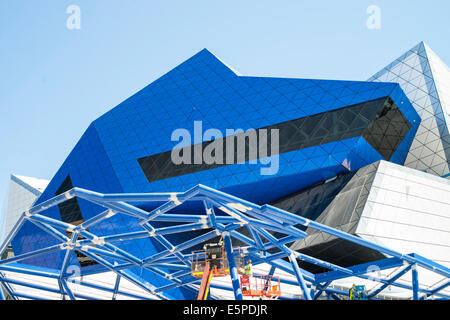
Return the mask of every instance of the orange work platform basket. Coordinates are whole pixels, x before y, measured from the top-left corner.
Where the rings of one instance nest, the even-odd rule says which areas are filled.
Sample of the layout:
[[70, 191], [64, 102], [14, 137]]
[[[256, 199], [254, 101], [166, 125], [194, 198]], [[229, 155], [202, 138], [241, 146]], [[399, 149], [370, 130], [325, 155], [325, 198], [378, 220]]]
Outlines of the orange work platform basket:
[[[207, 262], [208, 262], [211, 269], [211, 277], [219, 277], [226, 276], [230, 274], [226, 253], [223, 247], [219, 247], [212, 250], [201, 250], [192, 252], [192, 256], [191, 273], [193, 277], [202, 278]], [[245, 274], [244, 263], [244, 256], [240, 248], [233, 248], [233, 252], [235, 257], [235, 263], [239, 274]]]
[[244, 275], [240, 277], [242, 295], [249, 297], [259, 297], [276, 298], [281, 295], [280, 285], [280, 281], [279, 277], [273, 276], [256, 276]]

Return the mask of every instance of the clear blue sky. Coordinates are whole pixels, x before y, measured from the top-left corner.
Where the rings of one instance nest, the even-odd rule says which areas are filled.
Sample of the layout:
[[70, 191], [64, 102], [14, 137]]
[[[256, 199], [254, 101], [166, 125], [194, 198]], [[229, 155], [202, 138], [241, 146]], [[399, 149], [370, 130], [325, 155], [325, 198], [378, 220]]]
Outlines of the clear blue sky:
[[[207, 48], [228, 64], [244, 75], [364, 80], [423, 39], [445, 62], [450, 63], [449, 20], [450, 4], [449, 0], [399, 0], [391, 1], [363, 0], [325, 1], [201, 0], [178, 1], [124, 0], [1, 0], [0, 5], [0, 151], [0, 200], [4, 200], [10, 173], [14, 173], [50, 179], [67, 156], [90, 122], [203, 48]], [[73, 3], [81, 8], [81, 30], [67, 30], [66, 25], [66, 8]], [[381, 30], [369, 30], [366, 26], [368, 5], [378, 5], [381, 10]]]

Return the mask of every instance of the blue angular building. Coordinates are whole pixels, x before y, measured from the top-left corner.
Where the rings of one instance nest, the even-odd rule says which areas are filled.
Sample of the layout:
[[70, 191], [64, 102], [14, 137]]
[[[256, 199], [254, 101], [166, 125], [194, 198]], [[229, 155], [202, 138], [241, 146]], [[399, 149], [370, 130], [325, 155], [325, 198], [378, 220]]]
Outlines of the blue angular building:
[[[422, 120], [399, 84], [387, 82], [293, 79], [243, 76], [236, 73], [208, 51], [204, 49], [94, 121], [88, 128], [36, 202], [35, 206], [77, 187], [101, 193], [150, 193], [184, 191], [201, 184], [259, 205], [280, 203], [287, 207], [285, 203], [305, 190], [317, 190], [338, 176], [338, 181], [348, 181], [361, 169], [383, 160], [396, 164], [403, 165]], [[78, 225], [100, 214], [104, 209], [95, 203], [75, 197], [46, 210], [42, 214], [50, 218], [74, 225]], [[57, 244], [58, 240], [28, 220], [13, 239], [12, 246], [15, 255], [21, 255]], [[98, 236], [136, 232], [142, 227], [131, 217], [116, 215], [109, 218], [107, 222], [91, 226], [88, 230]], [[139, 258], [163, 251], [162, 245], [150, 237], [128, 243], [124, 241], [117, 246]], [[23, 263], [44, 268], [59, 269], [64, 260], [65, 251], [27, 258]], [[86, 275], [105, 270], [103, 266], [82, 253], [71, 253], [70, 264], [78, 264]], [[217, 145], [223, 158], [234, 160], [208, 163], [192, 154], [192, 150], [205, 150], [213, 144]], [[252, 128], [258, 142], [262, 141], [262, 131], [268, 132], [267, 143], [277, 143], [277, 148], [252, 151], [250, 145]], [[171, 282], [146, 270], [137, 268], [133, 271], [156, 287], [166, 285]], [[194, 294], [185, 288], [174, 288], [166, 292], [175, 299], [192, 299]], [[176, 207], [176, 213], [193, 214], [201, 207], [201, 200]], [[172, 243], [178, 244], [207, 232], [200, 230], [188, 235], [178, 234], [167, 237]], [[226, 147], [228, 141], [239, 141], [246, 141], [244, 152]], [[134, 205], [148, 212], [158, 207], [163, 202], [150, 204], [137, 201]], [[173, 163], [174, 151], [191, 161]], [[179, 131], [191, 133], [192, 139], [180, 141]], [[164, 227], [171, 225], [155, 221], [154, 226]], [[296, 250], [305, 249], [305, 244], [292, 246]], [[373, 258], [369, 256], [360, 263], [368, 262]]]

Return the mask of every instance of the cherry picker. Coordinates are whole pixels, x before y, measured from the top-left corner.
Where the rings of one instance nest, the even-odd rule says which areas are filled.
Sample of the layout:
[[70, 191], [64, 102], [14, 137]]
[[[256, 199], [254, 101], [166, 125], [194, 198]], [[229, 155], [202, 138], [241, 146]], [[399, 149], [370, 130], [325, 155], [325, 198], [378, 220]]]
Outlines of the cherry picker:
[[[202, 279], [198, 293], [197, 300], [207, 300], [208, 298], [210, 285], [212, 278], [230, 275], [227, 257], [222, 240], [217, 243], [209, 243], [204, 246], [202, 250], [192, 252], [192, 267], [191, 274], [195, 277]], [[270, 276], [254, 276], [245, 269], [250, 267], [243, 264], [249, 259], [245, 260], [242, 250], [239, 248], [233, 248], [235, 262], [238, 274], [240, 274], [241, 289], [243, 296], [251, 297], [270, 298], [276, 298], [280, 296], [280, 281], [278, 277]]]

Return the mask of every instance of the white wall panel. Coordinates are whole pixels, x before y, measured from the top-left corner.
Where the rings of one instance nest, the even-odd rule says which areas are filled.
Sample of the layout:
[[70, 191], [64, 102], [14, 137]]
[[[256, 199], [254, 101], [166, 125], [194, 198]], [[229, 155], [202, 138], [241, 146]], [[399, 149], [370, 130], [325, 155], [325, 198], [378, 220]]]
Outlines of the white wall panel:
[[413, 169], [382, 161], [379, 166], [365, 207], [356, 231], [356, 234], [366, 239], [371, 240], [403, 253], [417, 253], [435, 261], [450, 266], [450, 181]]

